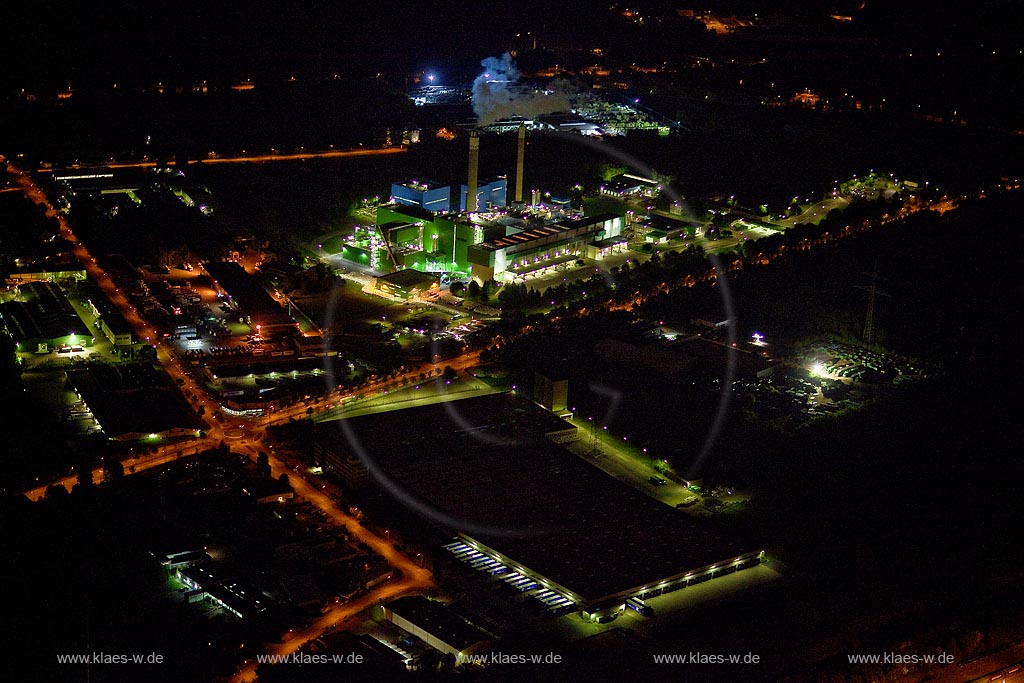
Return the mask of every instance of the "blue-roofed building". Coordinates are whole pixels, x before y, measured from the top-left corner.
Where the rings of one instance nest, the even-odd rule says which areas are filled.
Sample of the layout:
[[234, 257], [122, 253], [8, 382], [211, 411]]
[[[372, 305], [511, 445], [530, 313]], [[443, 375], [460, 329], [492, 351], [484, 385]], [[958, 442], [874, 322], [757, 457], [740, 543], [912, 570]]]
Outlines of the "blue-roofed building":
[[[477, 211], [483, 211], [505, 207], [507, 199], [507, 179], [503, 176], [490, 180], [477, 183]], [[468, 189], [467, 185], [462, 185], [460, 193], [460, 211], [466, 211]]]
[[417, 207], [435, 213], [444, 213], [450, 211], [451, 204], [450, 198], [451, 190], [450, 186], [431, 181], [411, 179], [403, 183], [394, 183], [391, 187], [391, 201], [400, 205]]

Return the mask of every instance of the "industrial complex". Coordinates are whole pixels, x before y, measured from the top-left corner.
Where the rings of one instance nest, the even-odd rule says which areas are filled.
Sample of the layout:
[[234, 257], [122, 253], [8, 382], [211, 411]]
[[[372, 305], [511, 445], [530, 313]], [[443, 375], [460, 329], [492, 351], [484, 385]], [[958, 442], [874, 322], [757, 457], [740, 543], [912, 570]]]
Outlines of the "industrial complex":
[[[539, 191], [525, 192], [524, 178], [526, 123], [518, 124], [517, 164], [513, 199], [508, 201], [508, 178], [479, 179], [478, 170], [482, 136], [479, 130], [470, 131], [467, 183], [457, 188], [433, 180], [413, 179], [391, 185], [390, 201], [377, 207], [375, 226], [357, 228], [342, 246], [341, 257], [380, 272], [409, 270], [460, 277], [470, 277], [480, 283], [512, 281], [535, 269], [594, 256], [601, 250], [624, 242], [625, 216], [608, 214], [585, 217], [566, 200], [553, 199], [542, 203]], [[646, 191], [650, 191], [652, 181], [641, 180]]]

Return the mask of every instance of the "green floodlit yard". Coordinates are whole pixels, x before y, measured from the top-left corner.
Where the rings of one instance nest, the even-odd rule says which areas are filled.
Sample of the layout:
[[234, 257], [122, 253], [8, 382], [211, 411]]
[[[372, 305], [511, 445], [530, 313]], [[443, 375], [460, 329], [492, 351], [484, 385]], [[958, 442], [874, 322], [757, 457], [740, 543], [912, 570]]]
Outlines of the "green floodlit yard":
[[335, 255], [341, 252], [343, 247], [343, 237], [339, 234], [335, 234], [325, 239], [320, 242], [321, 247], [326, 254]]

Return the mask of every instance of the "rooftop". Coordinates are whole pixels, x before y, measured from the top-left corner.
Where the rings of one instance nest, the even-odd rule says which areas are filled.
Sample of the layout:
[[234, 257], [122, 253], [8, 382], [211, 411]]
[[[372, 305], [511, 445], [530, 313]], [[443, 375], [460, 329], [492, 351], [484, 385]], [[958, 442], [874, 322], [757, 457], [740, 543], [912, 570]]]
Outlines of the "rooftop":
[[139, 436], [164, 433], [175, 430], [202, 430], [203, 425], [165, 374], [154, 366], [146, 363], [131, 363], [116, 365], [97, 365], [67, 372], [68, 381], [86, 403], [108, 437]]
[[606, 221], [624, 218], [617, 214], [605, 213], [573, 220], [565, 220], [539, 225], [532, 225], [523, 231], [489, 240], [473, 246], [486, 251], [497, 251], [503, 249], [510, 249], [514, 252], [525, 246], [532, 246], [532, 243], [543, 244], [564, 239], [569, 239], [599, 231]]
[[[464, 533], [592, 602], [754, 550], [751, 544], [716, 527], [714, 523], [684, 515], [622, 483], [545, 438], [545, 434], [563, 430], [571, 425], [514, 392], [347, 419], [341, 431], [352, 449], [367, 461], [372, 476], [403, 503], [432, 519], [447, 530]], [[321, 423], [321, 438], [339, 439], [337, 424]]]
[[267, 292], [257, 279], [247, 273], [242, 266], [234, 262], [207, 262], [202, 266], [218, 284], [235, 300], [245, 313], [263, 325], [286, 324], [293, 322], [286, 312]]
[[13, 301], [0, 304], [0, 317], [10, 330], [16, 341], [22, 341], [34, 339], [55, 339], [73, 334], [83, 337], [93, 337], [92, 333], [78, 315], [60, 288], [55, 284], [48, 282], [30, 282], [19, 285], [19, 293], [23, 301]]
[[441, 189], [449, 186], [447, 186], [437, 181], [424, 179], [410, 179], [400, 183], [395, 184], [418, 192], [424, 192], [436, 189]]
[[381, 276], [378, 280], [403, 288], [409, 288], [421, 285], [425, 285], [429, 286], [439, 282], [438, 276], [412, 269], [404, 269]]
[[493, 636], [448, 608], [445, 604], [427, 599], [421, 596], [411, 596], [397, 599], [387, 604], [385, 608], [414, 624], [446, 644], [461, 652], [478, 643], [493, 639]]

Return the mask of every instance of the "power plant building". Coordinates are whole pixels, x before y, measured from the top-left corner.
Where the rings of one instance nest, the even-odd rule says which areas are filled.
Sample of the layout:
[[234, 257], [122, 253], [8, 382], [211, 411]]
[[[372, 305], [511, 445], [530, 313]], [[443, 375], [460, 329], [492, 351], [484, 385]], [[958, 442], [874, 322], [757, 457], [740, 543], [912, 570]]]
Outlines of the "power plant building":
[[[477, 211], [489, 211], [496, 208], [502, 208], [506, 206], [507, 196], [507, 178], [500, 177], [495, 179], [477, 184], [477, 198], [475, 206]], [[460, 211], [466, 211], [468, 191], [468, 186], [462, 185], [460, 193]]]
[[467, 184], [461, 186], [457, 211], [446, 211], [455, 206], [448, 199], [450, 186], [420, 180], [392, 185], [391, 202], [377, 207], [376, 224], [372, 230], [358, 229], [343, 247], [342, 256], [382, 272], [412, 269], [427, 273], [453, 273], [472, 276], [477, 281], [511, 281], [537, 268], [571, 262], [595, 252], [593, 245], [623, 240], [624, 216], [609, 214], [586, 217], [571, 217], [570, 199], [551, 200], [551, 206], [540, 206], [536, 191], [532, 207], [523, 206], [526, 126], [519, 124], [516, 177], [516, 211], [508, 212], [508, 180], [505, 176], [479, 181], [479, 153], [483, 137], [477, 130], [470, 133]]
[[587, 245], [623, 235], [624, 217], [612, 214], [601, 214], [594, 216], [534, 226], [524, 230], [510, 230], [509, 234], [471, 246], [468, 253], [474, 279], [485, 281], [492, 279], [500, 282], [514, 279], [517, 275], [547, 263], [553, 265], [560, 259], [567, 260], [584, 255]]
[[426, 272], [469, 272], [468, 247], [485, 239], [483, 229], [466, 216], [457, 214], [435, 215], [420, 208], [395, 204], [377, 207], [377, 227], [385, 260], [390, 262], [392, 268], [387, 268], [383, 261], [380, 270], [412, 268]]
[[451, 187], [432, 181], [417, 180], [413, 179], [401, 184], [391, 184], [391, 201], [396, 204], [407, 206], [417, 207], [433, 213], [447, 213], [451, 207]]

